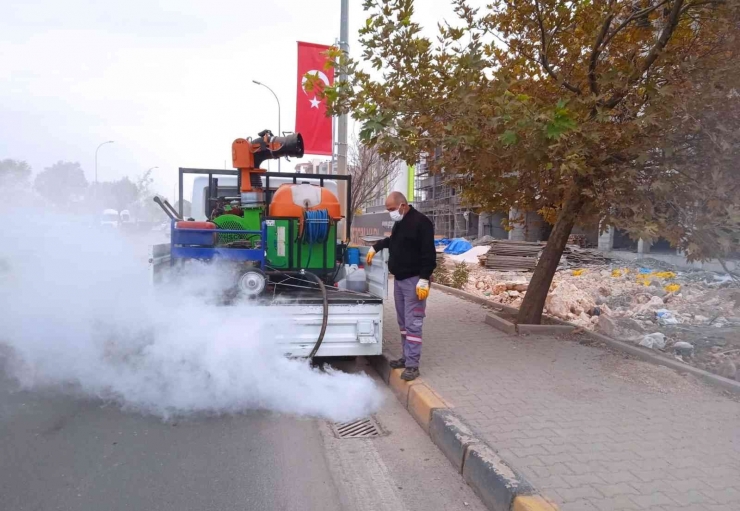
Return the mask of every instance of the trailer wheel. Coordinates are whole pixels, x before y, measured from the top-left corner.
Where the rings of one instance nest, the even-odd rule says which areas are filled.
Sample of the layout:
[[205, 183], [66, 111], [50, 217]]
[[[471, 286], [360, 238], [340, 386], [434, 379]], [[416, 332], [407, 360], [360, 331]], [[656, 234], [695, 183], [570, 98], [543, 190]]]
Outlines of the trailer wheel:
[[238, 280], [238, 288], [243, 295], [251, 298], [260, 295], [264, 290], [266, 286], [266, 276], [262, 271], [255, 269], [251, 269], [241, 274]]

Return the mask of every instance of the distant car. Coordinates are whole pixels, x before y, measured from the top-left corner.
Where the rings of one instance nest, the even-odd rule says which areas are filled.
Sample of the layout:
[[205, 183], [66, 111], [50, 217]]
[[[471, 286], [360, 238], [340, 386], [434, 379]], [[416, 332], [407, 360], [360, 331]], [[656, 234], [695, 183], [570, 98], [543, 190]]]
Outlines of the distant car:
[[118, 228], [120, 221], [119, 211], [112, 209], [107, 209], [103, 211], [101, 219], [101, 226], [106, 227]]

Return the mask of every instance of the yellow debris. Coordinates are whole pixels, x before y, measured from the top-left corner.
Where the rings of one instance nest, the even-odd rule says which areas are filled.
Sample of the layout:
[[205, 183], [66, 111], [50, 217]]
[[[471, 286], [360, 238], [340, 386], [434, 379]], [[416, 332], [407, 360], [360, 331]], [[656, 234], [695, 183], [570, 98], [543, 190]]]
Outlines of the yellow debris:
[[672, 293], [677, 292], [681, 289], [681, 285], [673, 283], [675, 284], [670, 284], [666, 286], [664, 288], [668, 293]]
[[650, 285], [651, 280], [651, 276], [650, 275], [642, 274], [638, 274], [636, 277], [636, 282], [646, 287]]
[[662, 272], [653, 272], [652, 275], [658, 278], [663, 279], [672, 279], [676, 277], [676, 273], [669, 271], [664, 271]]
[[573, 276], [578, 276], [582, 275], [585, 271], [584, 269], [576, 269], [578, 270], [573, 270], [572, 273]]
[[612, 274], [611, 272], [612, 277], [621, 277], [622, 275], [622, 271], [618, 269], [612, 270]]

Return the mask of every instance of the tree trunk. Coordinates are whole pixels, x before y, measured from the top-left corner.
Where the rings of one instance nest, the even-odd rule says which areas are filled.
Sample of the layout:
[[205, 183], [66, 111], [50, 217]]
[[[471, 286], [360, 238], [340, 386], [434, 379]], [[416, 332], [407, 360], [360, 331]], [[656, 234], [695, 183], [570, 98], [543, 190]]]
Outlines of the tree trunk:
[[521, 324], [540, 324], [543, 310], [548, 292], [561, 257], [577, 217], [583, 206], [584, 202], [580, 187], [574, 184], [559, 214], [544, 250], [540, 258], [529, 285], [517, 317], [517, 322]]

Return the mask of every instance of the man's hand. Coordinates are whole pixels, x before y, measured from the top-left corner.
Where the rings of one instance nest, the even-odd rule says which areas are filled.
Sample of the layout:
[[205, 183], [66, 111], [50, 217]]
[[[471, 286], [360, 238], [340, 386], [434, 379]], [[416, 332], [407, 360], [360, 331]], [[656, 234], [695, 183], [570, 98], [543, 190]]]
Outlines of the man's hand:
[[430, 288], [430, 284], [429, 280], [424, 279], [420, 279], [417, 284], [416, 288], [416, 292], [418, 299], [423, 301], [428, 298]]
[[376, 252], [374, 249], [374, 248], [371, 247], [366, 257], [366, 264], [368, 265], [372, 265], [372, 261]]

